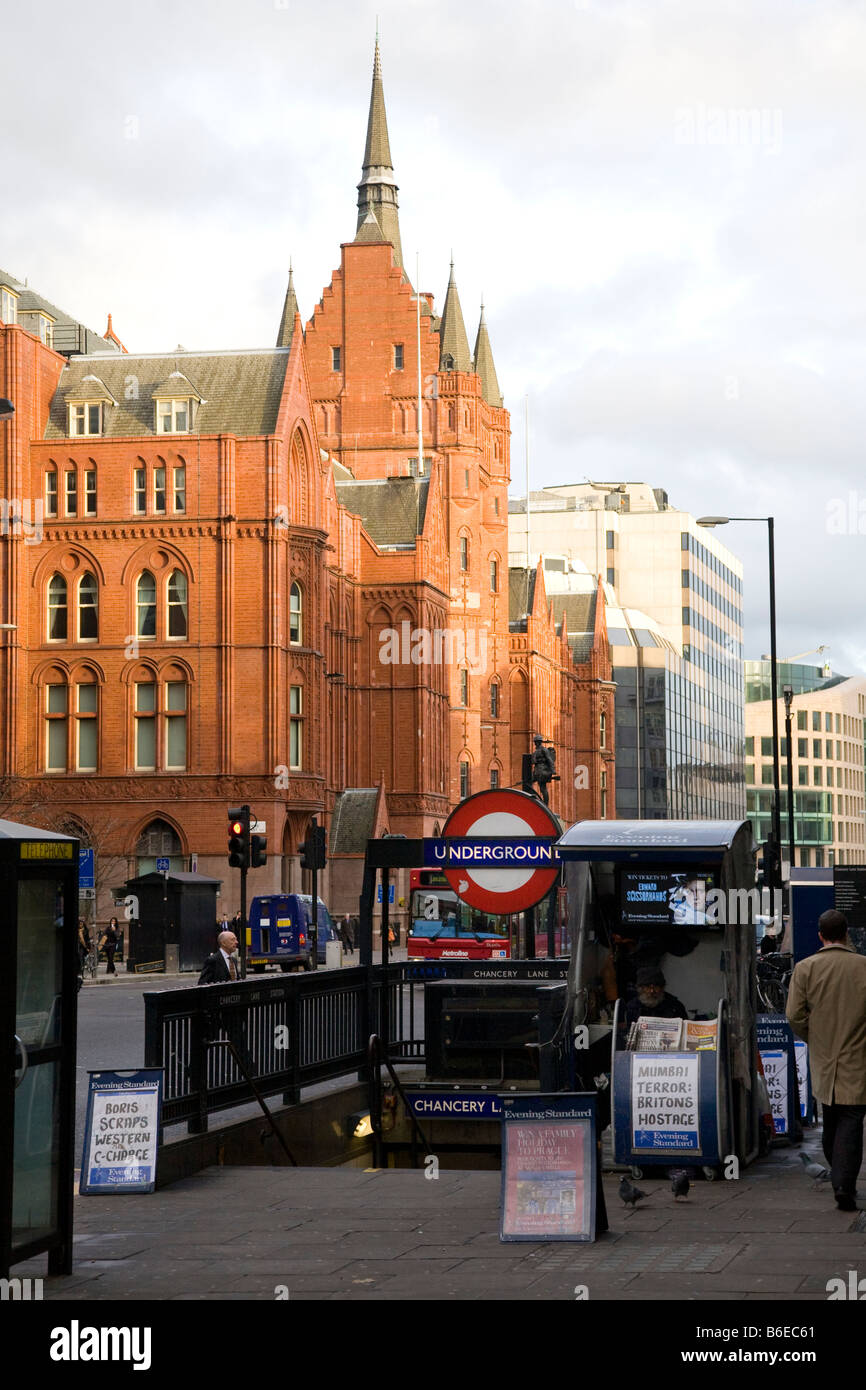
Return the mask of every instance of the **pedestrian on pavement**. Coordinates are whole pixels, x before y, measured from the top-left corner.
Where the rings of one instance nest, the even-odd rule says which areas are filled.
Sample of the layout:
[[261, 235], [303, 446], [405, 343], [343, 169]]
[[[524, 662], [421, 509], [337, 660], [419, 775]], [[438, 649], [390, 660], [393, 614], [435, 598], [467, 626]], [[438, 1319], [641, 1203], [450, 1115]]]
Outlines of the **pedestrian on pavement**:
[[107, 960], [107, 975], [117, 975], [114, 963], [114, 958], [120, 939], [120, 929], [117, 917], [113, 915], [102, 937]]
[[838, 1208], [844, 1211], [856, 1210], [856, 1183], [863, 1157], [863, 1124], [866, 1113], [866, 957], [857, 954], [849, 940], [845, 915], [830, 909], [819, 917], [818, 928], [821, 950], [796, 964], [791, 978], [786, 1013], [794, 1033], [808, 1043], [813, 1095], [822, 1103], [822, 1143]]
[[354, 945], [352, 936], [350, 920], [348, 914], [344, 914], [340, 924], [340, 934], [343, 946], [347, 953], [354, 955]]
[[218, 938], [218, 950], [207, 958], [197, 983], [201, 985], [226, 982], [241, 977], [236, 955], [238, 948], [238, 937], [230, 930], [220, 931]]
[[231, 930], [230, 923], [226, 912], [223, 912], [217, 923], [217, 928], [219, 932], [223, 932]]
[[235, 914], [230, 925], [230, 929], [235, 933], [239, 941], [242, 924], [241, 912], [238, 910]]
[[79, 962], [79, 973], [83, 976], [86, 962], [92, 947], [92, 941], [87, 923], [84, 918], [79, 918], [77, 940], [78, 938]]

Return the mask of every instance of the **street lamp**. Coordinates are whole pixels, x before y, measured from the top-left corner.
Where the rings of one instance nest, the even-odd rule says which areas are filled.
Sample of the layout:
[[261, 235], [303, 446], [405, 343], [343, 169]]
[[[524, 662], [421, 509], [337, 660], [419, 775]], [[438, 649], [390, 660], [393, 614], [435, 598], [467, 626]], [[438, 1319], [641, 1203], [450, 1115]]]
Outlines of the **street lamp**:
[[[779, 748], [777, 664], [774, 538], [774, 517], [742, 517], [708, 516], [697, 519], [697, 525], [710, 528], [732, 522], [766, 522], [768, 530], [769, 572], [769, 598], [771, 657], [771, 693], [772, 715], [774, 800], [773, 813], [773, 834], [776, 854], [780, 855], [781, 839], [780, 783]], [[767, 886], [781, 887], [781, 882]]]
[[794, 693], [792, 686], [787, 684], [783, 688], [783, 696], [785, 704], [785, 720], [787, 749], [788, 795], [787, 801], [788, 815], [789, 861], [792, 870], [795, 862], [795, 832], [794, 809], [793, 763], [792, 742], [792, 705]]

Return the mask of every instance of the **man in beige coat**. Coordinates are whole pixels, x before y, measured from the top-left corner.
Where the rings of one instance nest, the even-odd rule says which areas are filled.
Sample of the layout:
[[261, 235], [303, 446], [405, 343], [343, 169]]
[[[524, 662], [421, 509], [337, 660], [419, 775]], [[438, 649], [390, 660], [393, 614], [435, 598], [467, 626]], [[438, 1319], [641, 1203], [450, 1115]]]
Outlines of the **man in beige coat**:
[[853, 950], [848, 939], [846, 917], [832, 909], [819, 917], [818, 928], [821, 950], [797, 964], [791, 977], [786, 1014], [794, 1032], [808, 1043], [813, 1093], [822, 1104], [824, 1154], [830, 1167], [832, 1187], [840, 1210], [856, 1210], [856, 1184], [863, 1156], [863, 1122], [866, 1115], [866, 958]]

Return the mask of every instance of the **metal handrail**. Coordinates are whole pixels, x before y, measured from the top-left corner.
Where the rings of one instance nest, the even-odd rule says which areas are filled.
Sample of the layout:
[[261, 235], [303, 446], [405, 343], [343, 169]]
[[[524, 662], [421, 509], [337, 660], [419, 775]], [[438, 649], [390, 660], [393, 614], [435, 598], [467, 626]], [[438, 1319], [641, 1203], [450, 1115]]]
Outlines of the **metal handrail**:
[[370, 1072], [369, 1085], [371, 1126], [375, 1137], [375, 1150], [376, 1166], [381, 1167], [381, 1160], [384, 1141], [383, 1137], [381, 1092], [381, 1067], [383, 1063], [387, 1069], [391, 1080], [408, 1113], [413, 1131], [413, 1142], [412, 1153], [413, 1167], [417, 1167], [417, 1148], [415, 1140], [416, 1132], [427, 1154], [431, 1152], [431, 1148], [412, 1109], [402, 1085], [384, 1049], [382, 1039], [376, 1034], [372, 1034], [369, 1039], [367, 1053]]

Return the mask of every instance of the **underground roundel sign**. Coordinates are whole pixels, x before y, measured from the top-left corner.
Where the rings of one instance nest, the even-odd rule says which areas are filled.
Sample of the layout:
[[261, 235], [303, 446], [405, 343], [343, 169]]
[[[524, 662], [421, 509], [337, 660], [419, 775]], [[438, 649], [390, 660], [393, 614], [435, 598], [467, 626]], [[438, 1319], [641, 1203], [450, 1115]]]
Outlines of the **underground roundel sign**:
[[[494, 914], [516, 913], [540, 903], [556, 882], [559, 874], [558, 864], [549, 867], [551, 861], [547, 847], [560, 837], [561, 829], [553, 814], [536, 798], [514, 790], [497, 789], [479, 793], [462, 802], [449, 817], [442, 831], [443, 838], [473, 841], [489, 839], [497, 843], [490, 848], [490, 867], [484, 860], [484, 851], [468, 845], [466, 866], [444, 868], [445, 876], [458, 897], [469, 906]], [[502, 841], [514, 841], [514, 845], [503, 847]], [[545, 867], [536, 867], [540, 859], [544, 861]], [[508, 866], [503, 866], [502, 859], [508, 858]]]

